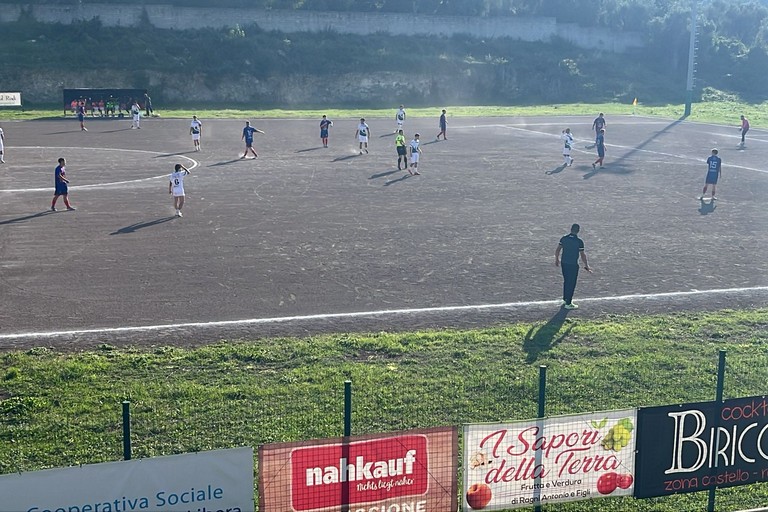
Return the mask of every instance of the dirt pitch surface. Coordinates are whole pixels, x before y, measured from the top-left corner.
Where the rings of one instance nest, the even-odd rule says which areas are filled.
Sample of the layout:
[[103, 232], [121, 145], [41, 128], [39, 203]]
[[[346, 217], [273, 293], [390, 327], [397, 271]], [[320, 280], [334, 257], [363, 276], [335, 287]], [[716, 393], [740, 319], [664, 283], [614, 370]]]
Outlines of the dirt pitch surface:
[[[359, 155], [354, 135], [357, 119], [334, 120], [329, 149], [321, 146], [317, 120], [255, 120], [258, 158], [242, 160], [241, 121], [203, 119], [202, 152], [193, 152], [188, 119], [144, 119], [140, 130], [131, 130], [128, 120], [89, 120], [83, 133], [74, 119], [1, 123], [6, 135], [6, 164], [0, 164], [0, 350], [44, 345], [73, 351], [106, 343], [117, 345], [201, 344], [218, 340], [353, 331], [406, 330], [434, 327], [480, 327], [518, 320], [546, 320], [558, 315], [562, 281], [552, 253], [572, 222], [579, 222], [594, 274], [581, 273], [576, 294], [581, 307], [569, 315], [594, 317], [610, 313], [641, 313], [768, 305], [768, 171], [768, 133], [753, 129], [741, 150], [738, 128], [626, 116], [608, 117], [606, 165], [595, 171], [590, 116], [561, 118], [449, 118], [448, 141], [435, 142], [437, 119], [407, 119], [405, 126], [408, 141], [416, 130], [422, 134], [421, 176], [397, 170], [392, 119], [371, 119], [370, 154]], [[50, 212], [54, 168], [58, 157], [66, 157], [73, 211]], [[706, 172], [705, 160], [713, 147], [719, 148], [724, 166], [716, 203], [698, 201]], [[175, 218], [167, 177], [176, 162], [190, 167], [183, 218]], [[573, 167], [562, 167], [560, 132], [570, 126], [577, 138]]]

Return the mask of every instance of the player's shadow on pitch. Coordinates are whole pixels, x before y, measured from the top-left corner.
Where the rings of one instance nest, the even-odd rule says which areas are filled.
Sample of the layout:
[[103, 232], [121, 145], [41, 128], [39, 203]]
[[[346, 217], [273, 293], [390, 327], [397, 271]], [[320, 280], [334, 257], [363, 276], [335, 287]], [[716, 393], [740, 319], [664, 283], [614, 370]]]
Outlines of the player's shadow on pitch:
[[421, 145], [427, 146], [425, 145], [429, 145], [441, 142], [443, 141], [437, 140], [433, 140], [424, 143]]
[[701, 215], [707, 215], [714, 212], [716, 208], [716, 202], [710, 199], [711, 200], [707, 202], [702, 199], [700, 202], [700, 206], [698, 210]]
[[394, 136], [397, 134], [395, 133], [386, 133], [384, 134], [379, 136], [379, 138], [384, 138]]
[[389, 170], [372, 175], [368, 178], [369, 180], [376, 179], [388, 176], [402, 171], [398, 170]]
[[163, 158], [175, 156], [183, 155], [196, 152], [193, 150], [189, 151], [183, 151], [174, 153], [162, 154], [157, 155], [152, 158]]
[[565, 170], [566, 166], [567, 165], [563, 164], [553, 169], [544, 173], [548, 175], [558, 174], [564, 170]]
[[597, 167], [591, 170], [587, 173], [583, 175], [583, 179], [589, 179], [594, 177], [600, 174], [605, 175], [613, 174], [614, 175], [624, 175], [633, 173], [635, 170], [634, 168], [624, 165], [620, 163], [610, 163], [603, 167]]
[[389, 186], [403, 181], [408, 179], [412, 177], [413, 176], [409, 174], [405, 174], [405, 175], [399, 178], [392, 180], [390, 180], [384, 183], [383, 186]]
[[323, 146], [320, 146], [316, 147], [309, 148], [297, 150], [296, 149], [295, 153], [302, 153], [306, 152], [315, 151], [319, 149], [323, 149], [325, 147]]
[[0, 221], [0, 225], [4, 225], [22, 222], [49, 215], [50, 214], [57, 213], [52, 211], [48, 210], [45, 211], [29, 215], [12, 219], [9, 219], [4, 221]]
[[238, 158], [232, 160], [219, 162], [212, 164], [208, 165], [208, 167], [214, 167], [227, 165], [242, 161], [246, 159]]
[[563, 326], [566, 321], [569, 310], [562, 308], [547, 322], [543, 325], [531, 327], [526, 334], [522, 345], [523, 351], [527, 354], [526, 358], [526, 362], [531, 363], [535, 362], [543, 352], [547, 351], [563, 341], [573, 328], [572, 324], [563, 329]]
[[110, 233], [110, 235], [129, 234], [133, 233], [141, 229], [154, 226], [170, 221], [174, 220], [177, 216], [171, 216], [162, 218], [151, 221], [141, 223], [137, 223], [121, 228], [114, 232]]
[[113, 133], [130, 130], [130, 127], [125, 127], [127, 128], [121, 128], [113, 130], [109, 130], [101, 132], [102, 133]]
[[341, 157], [338, 157], [332, 160], [332, 162], [344, 161], [352, 159], [363, 155], [358, 154], [354, 154]]

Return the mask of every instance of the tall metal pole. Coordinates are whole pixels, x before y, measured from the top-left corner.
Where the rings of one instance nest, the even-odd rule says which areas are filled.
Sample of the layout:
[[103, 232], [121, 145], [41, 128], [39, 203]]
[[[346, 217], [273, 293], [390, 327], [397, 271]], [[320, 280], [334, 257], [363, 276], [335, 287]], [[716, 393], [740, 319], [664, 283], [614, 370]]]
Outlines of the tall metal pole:
[[692, 0], [691, 5], [690, 37], [689, 46], [686, 96], [685, 111], [684, 116], [686, 117], [691, 114], [691, 106], [693, 97], [694, 79], [694, 71], [696, 48], [697, 18], [697, 14], [698, 0]]
[[[546, 377], [547, 365], [540, 365], [539, 370], [539, 378], [538, 419], [537, 424], [539, 436], [543, 436], [544, 421], [545, 415], [546, 393]], [[541, 479], [538, 475], [535, 479], [534, 499], [537, 501], [533, 511], [542, 512], [542, 507], [540, 503], [541, 491]], [[536, 467], [540, 466], [542, 462], [542, 450], [540, 449], [535, 451], [535, 461]]]
[[[726, 350], [719, 350], [719, 359], [717, 379], [716, 390], [716, 401], [718, 405], [718, 412], [717, 419], [714, 426], [716, 430], [716, 450], [720, 450], [720, 419], [722, 415], [722, 406], [724, 385], [726, 358]], [[711, 488], [708, 492], [708, 501], [707, 512], [715, 512], [716, 488]], [[717, 470], [719, 457], [716, 453], [715, 458], [713, 471]]]
[[132, 459], [131, 428], [130, 411], [130, 401], [126, 400], [122, 402], [122, 419], [123, 441], [123, 456], [126, 461]]

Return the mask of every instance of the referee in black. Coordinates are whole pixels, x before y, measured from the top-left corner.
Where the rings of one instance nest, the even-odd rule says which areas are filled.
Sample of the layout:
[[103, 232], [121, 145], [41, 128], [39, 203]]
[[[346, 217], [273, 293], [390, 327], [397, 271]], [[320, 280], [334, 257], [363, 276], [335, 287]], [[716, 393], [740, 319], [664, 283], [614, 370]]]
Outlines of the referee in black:
[[561, 267], [564, 282], [563, 285], [563, 303], [565, 309], [577, 309], [578, 305], [572, 302], [579, 271], [579, 258], [581, 259], [585, 270], [591, 273], [592, 269], [589, 266], [583, 240], [577, 236], [580, 230], [579, 224], [573, 224], [569, 234], [561, 238], [555, 253], [555, 265]]

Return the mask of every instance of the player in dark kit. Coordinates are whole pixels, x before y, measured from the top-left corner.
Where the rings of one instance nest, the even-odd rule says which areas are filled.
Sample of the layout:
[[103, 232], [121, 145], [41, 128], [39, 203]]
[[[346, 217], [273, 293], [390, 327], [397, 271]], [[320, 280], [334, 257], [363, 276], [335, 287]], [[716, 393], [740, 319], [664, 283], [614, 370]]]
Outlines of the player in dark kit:
[[706, 176], [704, 189], [699, 199], [703, 200], [707, 192], [709, 185], [712, 185], [712, 192], [711, 199], [716, 201], [716, 186], [721, 174], [721, 159], [718, 155], [718, 150], [712, 148], [711, 155], [707, 160], [708, 171]]
[[328, 148], [329, 128], [333, 126], [333, 122], [327, 119], [326, 115], [323, 115], [320, 124], [320, 137], [323, 144], [323, 147]]
[[66, 171], [65, 167], [66, 163], [64, 158], [58, 158], [58, 165], [55, 169], [55, 191], [51, 206], [51, 211], [57, 211], [55, 206], [59, 196], [63, 196], [63, 200], [67, 210], [72, 211], [76, 209], [70, 205], [68, 198], [68, 185], [69, 181], [66, 177]]
[[241, 159], [245, 159], [247, 155], [249, 150], [253, 153], [254, 157], [259, 157], [253, 148], [253, 137], [254, 133], [259, 133], [264, 134], [265, 132], [250, 126], [250, 122], [246, 120], [246, 126], [243, 128], [241, 140], [245, 140], [245, 151], [241, 158]]
[[[555, 265], [561, 267], [564, 282], [563, 287], [563, 307], [567, 309], [577, 309], [578, 305], [573, 303], [572, 300], [576, 285], [579, 271], [579, 259], [580, 257], [586, 271], [591, 273], [592, 269], [589, 266], [584, 248], [584, 243], [578, 236], [580, 229], [579, 224], [572, 224], [570, 233], [560, 239], [555, 255]], [[562, 252], [562, 263], [560, 257]]]
[[441, 134], [446, 141], [447, 139], [446, 132], [447, 130], [446, 111], [447, 110], [443, 109], [439, 119], [439, 128], [440, 132], [437, 135], [436, 139], [440, 141], [440, 136]]
[[604, 113], [600, 112], [598, 116], [593, 122], [592, 128], [595, 132], [595, 146], [597, 143], [597, 139], [601, 132], [606, 126], [606, 122], [604, 117]]

